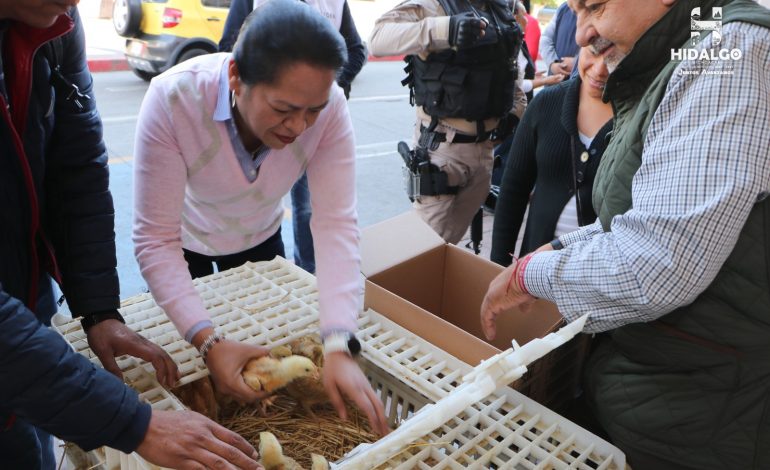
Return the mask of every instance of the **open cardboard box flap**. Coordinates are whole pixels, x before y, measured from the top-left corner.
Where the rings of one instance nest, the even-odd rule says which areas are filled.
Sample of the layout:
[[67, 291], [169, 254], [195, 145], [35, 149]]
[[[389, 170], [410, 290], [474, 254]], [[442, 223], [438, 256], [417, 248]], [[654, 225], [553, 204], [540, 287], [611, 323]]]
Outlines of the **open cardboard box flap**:
[[[514, 338], [520, 345], [555, 330], [563, 319], [551, 302], [538, 301], [525, 313], [518, 309], [512, 309], [500, 315], [497, 326], [498, 334], [494, 341], [487, 341], [481, 330], [479, 313], [481, 303], [491, 281], [502, 271], [502, 267], [456, 246], [447, 244], [414, 212], [409, 212], [363, 229], [361, 238], [362, 270], [368, 281], [367, 286], [374, 284], [392, 293], [487, 343], [498, 350], [509, 349]], [[393, 320], [416, 334], [428, 339], [425, 335], [399, 320]], [[460, 359], [467, 360], [442, 347]], [[487, 355], [491, 350], [482, 352]]]
[[360, 248], [362, 256], [361, 265], [361, 270], [364, 276], [368, 278], [401, 263], [445, 244], [444, 240], [426, 224], [422, 220], [413, 210], [384, 221], [362, 229]]

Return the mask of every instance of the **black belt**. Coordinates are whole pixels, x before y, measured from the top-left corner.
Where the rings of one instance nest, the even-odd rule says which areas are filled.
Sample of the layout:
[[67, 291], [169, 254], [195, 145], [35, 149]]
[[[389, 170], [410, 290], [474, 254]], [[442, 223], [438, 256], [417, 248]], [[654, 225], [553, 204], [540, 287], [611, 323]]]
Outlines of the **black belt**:
[[[479, 143], [490, 139], [493, 131], [488, 131], [478, 135], [470, 135], [455, 133], [454, 137], [450, 143]], [[446, 133], [438, 132], [435, 131], [431, 133], [435, 136], [433, 138], [435, 142], [443, 142], [447, 141], [446, 137]], [[423, 133], [426, 128], [422, 123], [420, 126], [420, 132]]]

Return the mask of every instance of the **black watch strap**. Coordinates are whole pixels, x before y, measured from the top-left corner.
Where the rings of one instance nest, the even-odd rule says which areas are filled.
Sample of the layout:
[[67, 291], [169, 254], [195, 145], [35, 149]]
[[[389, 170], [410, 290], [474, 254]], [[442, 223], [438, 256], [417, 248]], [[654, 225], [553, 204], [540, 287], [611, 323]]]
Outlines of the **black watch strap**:
[[361, 351], [361, 345], [354, 333], [343, 331], [336, 331], [324, 336], [323, 343], [325, 353], [338, 352], [343, 352], [355, 358]]
[[554, 240], [550, 242], [551, 247], [555, 250], [560, 250], [564, 248], [564, 246], [558, 238], [555, 238]]
[[81, 321], [81, 325], [84, 331], [88, 333], [89, 329], [95, 325], [103, 321], [112, 319], [117, 320], [125, 324], [125, 321], [121, 314], [116, 310], [108, 311], [99, 312], [91, 314], [84, 315]]

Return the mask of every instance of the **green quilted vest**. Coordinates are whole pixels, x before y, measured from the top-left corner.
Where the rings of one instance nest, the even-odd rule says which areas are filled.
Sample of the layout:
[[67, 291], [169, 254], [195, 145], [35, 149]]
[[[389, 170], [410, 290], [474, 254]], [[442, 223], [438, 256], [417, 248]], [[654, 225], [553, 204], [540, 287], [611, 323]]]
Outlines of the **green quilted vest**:
[[[617, 444], [663, 457], [689, 468], [708, 469], [770, 469], [770, 197], [754, 207], [733, 251], [713, 282], [692, 304], [678, 309], [655, 322], [628, 325], [614, 330], [608, 339], [600, 341], [586, 368], [586, 387], [593, 411]], [[721, 0], [703, 1], [679, 0], [665, 16], [645, 34], [608, 80], [605, 96], [611, 98], [615, 113], [614, 133], [600, 165], [593, 190], [594, 206], [605, 231], [610, 231], [611, 218], [632, 208], [631, 191], [632, 178], [640, 166], [644, 137], [677, 63], [670, 63], [668, 55], [660, 52], [679, 47], [689, 40], [688, 26], [691, 9], [697, 7], [710, 16], [712, 6], [723, 6], [723, 22], [744, 21], [770, 28], [770, 13], [749, 0]]]

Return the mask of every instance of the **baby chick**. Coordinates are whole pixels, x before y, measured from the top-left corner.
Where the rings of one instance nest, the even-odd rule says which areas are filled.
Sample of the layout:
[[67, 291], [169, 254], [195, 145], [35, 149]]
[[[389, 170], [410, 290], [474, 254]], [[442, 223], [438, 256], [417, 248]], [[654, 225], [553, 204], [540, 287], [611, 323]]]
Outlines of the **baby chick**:
[[288, 385], [285, 390], [287, 394], [294, 398], [297, 402], [306, 412], [310, 416], [315, 417], [311, 407], [320, 404], [329, 403], [329, 399], [320, 377], [320, 372], [324, 362], [324, 357], [323, 348], [320, 337], [316, 334], [311, 334], [296, 339], [287, 344], [294, 354], [304, 356], [310, 358], [319, 370], [318, 376], [314, 377], [304, 377], [294, 381]]
[[316, 405], [324, 404], [330, 402], [329, 398], [326, 392], [320, 376], [314, 377], [303, 377], [293, 381], [286, 386], [285, 391], [288, 395], [295, 399], [297, 402], [305, 411], [310, 417], [315, 417], [312, 407]]
[[288, 343], [288, 345], [294, 355], [301, 355], [310, 358], [317, 367], [323, 367], [323, 361], [324, 359], [322, 341], [318, 334], [310, 334], [298, 338]]
[[312, 461], [311, 466], [311, 470], [329, 470], [330, 468], [329, 464], [326, 458], [318, 454], [311, 453], [311, 459]]
[[290, 356], [279, 360], [268, 356], [264, 356], [258, 358], [252, 359], [247, 363], [242, 372], [244, 382], [256, 391], [261, 391], [272, 392], [285, 386], [298, 378], [307, 377], [319, 377], [318, 369], [309, 358], [298, 356]]
[[173, 390], [174, 394], [190, 409], [204, 415], [213, 420], [217, 420], [220, 407], [210, 376], [207, 376], [182, 386], [178, 387]]
[[269, 353], [269, 356], [276, 359], [280, 359], [293, 355], [292, 351], [290, 347], [286, 345], [281, 345], [272, 348]]
[[298, 463], [291, 458], [283, 455], [282, 447], [276, 437], [271, 432], [260, 432], [259, 443], [259, 448], [260, 462], [266, 470], [302, 470]]
[[[292, 356], [292, 351], [288, 345], [280, 345], [272, 348], [269, 353], [269, 357], [276, 359], [282, 359], [287, 357]], [[262, 416], [267, 416], [267, 412], [268, 408], [274, 404], [278, 397], [273, 395], [272, 397], [263, 398], [260, 403], [260, 411]]]

